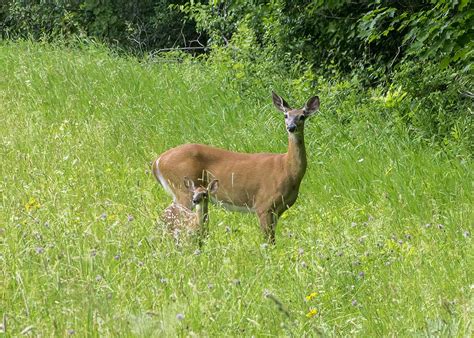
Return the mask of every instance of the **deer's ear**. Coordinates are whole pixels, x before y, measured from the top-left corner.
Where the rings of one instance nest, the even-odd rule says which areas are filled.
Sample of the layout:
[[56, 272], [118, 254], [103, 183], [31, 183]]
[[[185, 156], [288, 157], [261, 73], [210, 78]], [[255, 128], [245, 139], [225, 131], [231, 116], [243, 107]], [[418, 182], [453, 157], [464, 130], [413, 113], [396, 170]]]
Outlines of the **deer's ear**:
[[209, 193], [214, 194], [216, 193], [218, 188], [219, 182], [217, 179], [215, 179], [209, 183], [208, 188]]
[[313, 114], [318, 110], [319, 110], [320, 105], [320, 101], [318, 96], [314, 96], [308, 100], [303, 109], [306, 116], [309, 116]]
[[273, 102], [276, 108], [281, 111], [284, 112], [291, 110], [291, 109], [287, 102], [282, 98], [274, 92], [272, 90], [272, 96]]
[[192, 180], [187, 177], [184, 177], [184, 185], [189, 191], [193, 192], [195, 188], [194, 183]]

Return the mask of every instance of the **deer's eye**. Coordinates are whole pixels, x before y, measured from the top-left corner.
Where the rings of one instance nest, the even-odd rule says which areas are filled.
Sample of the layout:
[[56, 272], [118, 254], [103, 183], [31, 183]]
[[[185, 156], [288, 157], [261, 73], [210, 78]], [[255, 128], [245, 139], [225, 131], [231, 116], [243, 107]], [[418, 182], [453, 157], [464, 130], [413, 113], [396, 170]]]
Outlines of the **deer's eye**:
[[301, 115], [299, 118], [300, 121], [304, 121], [306, 117], [305, 115]]
[[285, 113], [284, 115], [285, 119], [288, 118], [288, 114]]

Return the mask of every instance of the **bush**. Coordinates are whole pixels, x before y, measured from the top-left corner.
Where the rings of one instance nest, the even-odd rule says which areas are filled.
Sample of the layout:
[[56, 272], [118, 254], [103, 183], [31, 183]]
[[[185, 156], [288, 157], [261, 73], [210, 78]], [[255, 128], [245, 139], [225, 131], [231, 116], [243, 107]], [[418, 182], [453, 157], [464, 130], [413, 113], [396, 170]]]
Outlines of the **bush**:
[[0, 32], [2, 39], [31, 37], [35, 39], [43, 38], [50, 40], [59, 36], [66, 37], [73, 35], [81, 35], [99, 39], [126, 50], [141, 54], [146, 51], [168, 47], [180, 47], [193, 45], [198, 37], [194, 25], [191, 21], [186, 21], [182, 13], [172, 8], [171, 4], [183, 4], [184, 0], [149, 0], [133, 2], [123, 0], [115, 1], [84, 0], [54, 1], [49, 2], [38, 0], [28, 1], [10, 0], [0, 5]]
[[396, 118], [403, 122], [418, 136], [444, 145], [453, 144], [461, 145], [469, 149], [473, 153], [474, 137], [472, 102], [472, 95], [469, 91], [469, 85], [473, 83], [473, 76], [449, 67], [440, 70], [438, 65], [433, 63], [407, 62], [400, 66], [394, 75], [393, 84], [404, 95], [403, 99], [396, 112]]

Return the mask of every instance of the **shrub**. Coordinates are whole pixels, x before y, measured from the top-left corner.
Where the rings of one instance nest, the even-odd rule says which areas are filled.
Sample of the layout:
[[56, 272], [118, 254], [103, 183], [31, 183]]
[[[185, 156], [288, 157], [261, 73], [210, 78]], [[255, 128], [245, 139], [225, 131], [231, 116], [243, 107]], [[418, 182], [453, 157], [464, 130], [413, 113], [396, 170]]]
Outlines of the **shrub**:
[[449, 67], [440, 70], [438, 64], [427, 62], [405, 62], [399, 66], [394, 74], [393, 85], [403, 96], [394, 113], [396, 119], [403, 122], [417, 136], [427, 140], [431, 140], [438, 144], [449, 145], [455, 144], [469, 149], [472, 154], [474, 142], [474, 131], [472, 117], [472, 95], [469, 91], [469, 85], [473, 83], [473, 76]]
[[9, 0], [0, 5], [0, 33], [2, 38], [20, 38], [31, 37], [35, 39], [43, 38], [50, 40], [58, 36], [67, 37], [74, 35], [79, 35], [97, 38], [110, 44], [140, 54], [146, 51], [167, 47], [177, 47], [193, 45], [198, 36], [191, 21], [186, 21], [182, 13], [173, 9], [169, 4], [181, 4], [186, 1], [180, 0], [171, 1], [165, 0], [149, 0], [133, 2], [123, 0], [115, 1], [107, 0], [47, 1], [35, 0], [31, 1]]

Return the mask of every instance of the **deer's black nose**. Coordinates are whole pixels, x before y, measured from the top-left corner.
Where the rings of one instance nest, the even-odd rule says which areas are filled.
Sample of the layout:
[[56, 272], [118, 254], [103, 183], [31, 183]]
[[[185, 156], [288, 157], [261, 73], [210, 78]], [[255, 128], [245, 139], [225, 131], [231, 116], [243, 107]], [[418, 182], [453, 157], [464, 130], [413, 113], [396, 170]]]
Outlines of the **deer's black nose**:
[[293, 125], [289, 125], [287, 128], [287, 129], [289, 132], [293, 132], [296, 131], [296, 125], [292, 124]]

